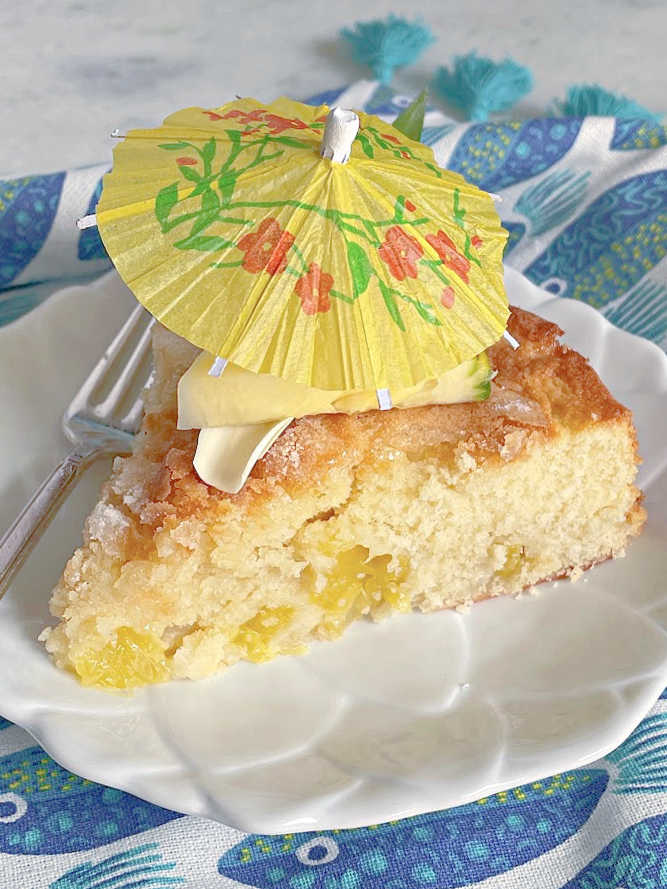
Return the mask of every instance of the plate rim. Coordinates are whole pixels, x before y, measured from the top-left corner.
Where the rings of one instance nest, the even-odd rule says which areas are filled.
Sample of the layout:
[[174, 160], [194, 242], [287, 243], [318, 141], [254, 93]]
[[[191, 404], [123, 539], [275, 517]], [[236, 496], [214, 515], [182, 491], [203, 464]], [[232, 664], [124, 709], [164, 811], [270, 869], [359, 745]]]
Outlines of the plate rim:
[[[347, 818], [344, 822], [327, 820], [328, 806], [326, 802], [319, 816], [314, 816], [312, 824], [282, 823], [279, 818], [231, 811], [206, 795], [196, 786], [197, 805], [173, 808], [175, 799], [169, 800], [168, 781], [163, 790], [155, 779], [170, 769], [163, 764], [146, 780], [124, 759], [124, 769], [114, 771], [111, 782], [104, 772], [104, 758], [93, 748], [77, 743], [74, 738], [67, 748], [58, 744], [49, 731], [48, 714], [62, 711], [57, 707], [37, 707], [35, 701], [10, 700], [1, 702], [2, 712], [8, 719], [25, 729], [55, 760], [74, 772], [103, 785], [114, 787], [158, 805], [175, 811], [214, 819], [247, 832], [269, 834], [359, 827], [377, 820]], [[556, 773], [588, 765], [613, 750], [635, 728], [662, 693], [667, 682], [667, 658], [661, 671], [644, 678], [645, 688], [632, 704], [626, 700], [623, 706], [624, 713], [631, 710], [633, 715], [620, 720], [613, 731], [608, 728], [600, 743], [588, 753], [574, 757], [562, 748], [563, 763], [547, 770], [540, 768], [520, 780], [522, 784]], [[667, 355], [654, 343], [616, 327], [599, 312], [588, 304], [553, 295], [528, 282], [535, 301], [530, 305], [521, 304], [530, 311], [539, 312], [540, 307], [552, 303], [559, 305], [566, 301], [600, 323], [622, 334], [629, 346], [659, 356], [667, 382]], [[113, 269], [91, 283], [70, 285], [55, 292], [43, 303], [30, 312], [0, 330], [0, 342], [19, 328], [29, 326], [46, 312], [55, 310], [71, 291], [103, 291], [109, 287], [113, 289], [122, 283]], [[380, 820], [412, 817], [423, 813], [465, 804], [516, 785], [501, 781], [484, 785], [452, 802], [437, 807], [418, 805], [397, 815], [383, 813]], [[506, 265], [505, 272], [526, 279], [517, 271]], [[176, 770], [184, 772], [182, 763], [176, 762]], [[656, 478], [666, 475], [663, 466]], [[419, 789], [414, 787], [415, 796], [419, 796]], [[316, 808], [317, 797], [311, 799]]]

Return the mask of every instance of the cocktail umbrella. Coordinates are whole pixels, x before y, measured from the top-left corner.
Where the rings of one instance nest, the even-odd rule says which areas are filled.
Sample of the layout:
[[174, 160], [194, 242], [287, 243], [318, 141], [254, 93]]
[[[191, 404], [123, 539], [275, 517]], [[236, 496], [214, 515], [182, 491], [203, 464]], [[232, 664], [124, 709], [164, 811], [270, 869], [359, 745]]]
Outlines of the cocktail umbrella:
[[166, 326], [199, 347], [253, 372], [271, 374], [321, 389], [381, 391], [390, 405], [390, 392], [440, 375], [483, 351], [503, 335], [508, 315], [501, 261], [506, 238], [489, 195], [436, 164], [431, 150], [373, 116], [309, 106], [284, 98], [267, 105], [245, 98], [211, 110], [191, 108], [173, 114], [157, 129], [131, 131], [115, 149], [113, 171], [106, 176], [96, 216], [101, 237], [119, 273], [143, 305]]

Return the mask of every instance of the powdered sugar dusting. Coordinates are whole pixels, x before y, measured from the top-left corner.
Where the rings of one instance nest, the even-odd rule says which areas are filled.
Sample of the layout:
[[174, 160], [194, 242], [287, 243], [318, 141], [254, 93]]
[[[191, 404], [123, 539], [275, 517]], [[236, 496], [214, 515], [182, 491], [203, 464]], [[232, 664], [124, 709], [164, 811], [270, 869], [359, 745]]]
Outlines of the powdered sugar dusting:
[[84, 536], [86, 543], [90, 545], [92, 541], [98, 541], [107, 555], [114, 557], [120, 557], [124, 550], [131, 523], [122, 511], [112, 504], [105, 501], [99, 501], [85, 522]]

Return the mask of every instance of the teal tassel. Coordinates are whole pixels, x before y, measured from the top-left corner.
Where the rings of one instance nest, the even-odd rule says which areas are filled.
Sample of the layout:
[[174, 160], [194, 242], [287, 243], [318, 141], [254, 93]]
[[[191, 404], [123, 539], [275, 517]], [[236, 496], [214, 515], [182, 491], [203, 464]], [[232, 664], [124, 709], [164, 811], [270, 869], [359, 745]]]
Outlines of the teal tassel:
[[370, 67], [375, 78], [384, 84], [389, 84], [395, 68], [408, 65], [415, 61], [424, 49], [436, 40], [430, 29], [420, 18], [411, 23], [404, 19], [390, 14], [386, 19], [355, 23], [354, 29], [342, 29], [341, 36], [350, 43], [355, 60]]
[[655, 123], [659, 123], [660, 117], [633, 100], [626, 97], [614, 94], [597, 85], [580, 84], [569, 87], [564, 102], [555, 102], [560, 115], [571, 117], [584, 117], [589, 115], [602, 116], [609, 116], [621, 118], [643, 118]]
[[479, 56], [474, 51], [466, 55], [455, 57], [453, 71], [444, 67], [439, 68], [433, 80], [433, 86], [448, 102], [464, 110], [470, 119], [480, 121], [487, 120], [490, 112], [507, 110], [532, 89], [533, 82], [532, 75], [529, 70], [508, 58], [498, 64], [487, 58]]

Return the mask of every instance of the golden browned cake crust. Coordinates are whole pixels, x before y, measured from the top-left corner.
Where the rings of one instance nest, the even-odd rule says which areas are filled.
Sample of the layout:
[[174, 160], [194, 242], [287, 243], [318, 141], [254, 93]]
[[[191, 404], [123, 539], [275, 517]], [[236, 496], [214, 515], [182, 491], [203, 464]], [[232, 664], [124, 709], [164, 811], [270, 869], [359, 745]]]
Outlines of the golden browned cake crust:
[[[532, 435], [552, 436], [561, 424], [574, 430], [591, 423], [613, 421], [625, 424], [637, 445], [630, 411], [616, 401], [583, 356], [559, 343], [560, 327], [529, 312], [513, 307], [507, 330], [522, 344], [515, 352], [504, 339], [488, 350], [496, 374], [491, 398], [483, 402], [347, 414], [327, 414], [295, 420], [254, 468], [244, 488], [237, 494], [225, 493], [201, 483], [192, 465], [198, 430], [176, 431], [177, 411], [175, 391], [167, 393], [168, 402], [159, 404], [160, 412], [147, 414], [142, 435], [144, 440], [139, 449], [146, 458], [163, 464], [145, 490], [141, 522], [158, 528], [170, 515], [181, 521], [189, 515], [218, 508], [230, 500], [247, 510], [264, 498], [272, 496], [277, 484], [296, 495], [301, 487], [310, 488], [334, 466], [356, 466], [370, 456], [380, 458], [394, 450], [416, 452], [464, 442], [466, 451], [483, 460], [515, 458]], [[188, 349], [179, 371], [185, 369], [195, 354]]]
[[153, 342], [157, 374], [146, 398], [146, 417], [132, 457], [115, 460], [113, 473], [84, 529], [84, 546], [74, 554], [53, 594], [51, 610], [62, 621], [42, 636], [57, 663], [91, 684], [129, 686], [179, 676], [198, 678], [245, 658], [257, 660], [300, 650], [313, 639], [337, 637], [351, 620], [366, 615], [379, 619], [396, 610], [460, 607], [493, 595], [515, 593], [546, 578], [577, 574], [596, 562], [622, 553], [628, 539], [640, 531], [645, 516], [634, 480], [638, 460], [636, 437], [630, 411], [615, 401], [584, 357], [559, 344], [560, 328], [528, 312], [513, 307], [508, 329], [521, 345], [515, 352], [503, 339], [489, 351], [496, 373], [490, 398], [484, 402], [309, 417], [295, 420], [254, 468], [243, 490], [234, 496], [209, 487], [198, 478], [192, 466], [197, 431], [177, 431], [176, 382], [197, 354], [193, 347], [161, 328]]

